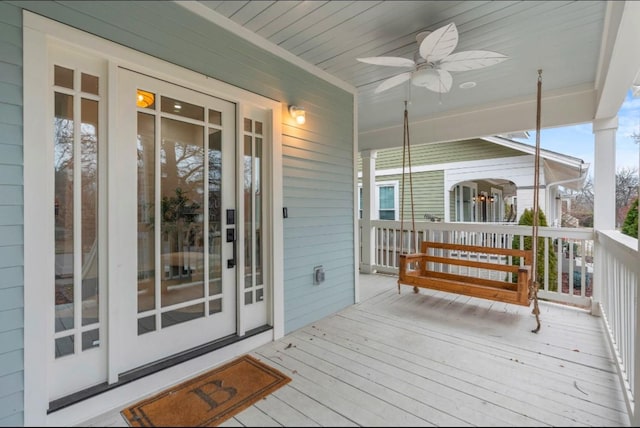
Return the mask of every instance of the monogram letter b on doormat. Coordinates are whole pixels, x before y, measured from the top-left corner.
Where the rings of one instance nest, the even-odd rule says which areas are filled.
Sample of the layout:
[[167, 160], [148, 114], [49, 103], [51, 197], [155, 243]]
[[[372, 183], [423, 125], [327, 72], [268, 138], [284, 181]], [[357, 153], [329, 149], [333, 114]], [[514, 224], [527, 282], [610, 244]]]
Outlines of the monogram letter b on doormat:
[[289, 377], [249, 355], [245, 355], [232, 361], [135, 404], [121, 412], [131, 426], [139, 427], [196, 426], [215, 426], [253, 404], [290, 381]]

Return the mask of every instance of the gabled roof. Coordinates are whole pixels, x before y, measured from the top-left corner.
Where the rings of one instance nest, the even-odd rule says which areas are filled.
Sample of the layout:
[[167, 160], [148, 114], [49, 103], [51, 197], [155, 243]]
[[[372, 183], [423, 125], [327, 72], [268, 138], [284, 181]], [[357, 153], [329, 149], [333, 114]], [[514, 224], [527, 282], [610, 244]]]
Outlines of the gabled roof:
[[[541, 163], [544, 167], [545, 181], [547, 186], [556, 184], [568, 188], [578, 190], [582, 188], [587, 176], [590, 164], [579, 158], [540, 148]], [[536, 148], [528, 144], [516, 141], [500, 136], [481, 137], [480, 139], [529, 154], [535, 156]]]

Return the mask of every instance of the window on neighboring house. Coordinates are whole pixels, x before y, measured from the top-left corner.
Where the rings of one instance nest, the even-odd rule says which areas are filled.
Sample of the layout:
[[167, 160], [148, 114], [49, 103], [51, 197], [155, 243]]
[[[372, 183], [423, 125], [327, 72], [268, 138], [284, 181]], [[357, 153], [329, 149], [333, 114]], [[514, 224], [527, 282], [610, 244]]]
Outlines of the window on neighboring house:
[[[378, 211], [378, 219], [385, 220], [396, 220], [398, 217], [397, 213], [398, 205], [398, 184], [395, 180], [391, 182], [382, 182], [376, 183], [375, 206]], [[363, 194], [362, 185], [359, 185], [359, 218], [362, 219], [363, 213], [362, 207], [363, 205]]]
[[395, 187], [386, 185], [384, 186], [378, 186], [379, 204], [379, 210], [378, 208], [379, 215], [379, 219], [384, 220], [396, 220], [395, 211]]

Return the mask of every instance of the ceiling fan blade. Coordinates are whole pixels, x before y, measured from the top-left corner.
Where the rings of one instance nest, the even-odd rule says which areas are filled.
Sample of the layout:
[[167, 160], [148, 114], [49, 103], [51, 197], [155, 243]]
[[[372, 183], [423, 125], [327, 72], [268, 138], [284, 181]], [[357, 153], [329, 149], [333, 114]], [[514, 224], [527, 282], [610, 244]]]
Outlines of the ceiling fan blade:
[[413, 73], [412, 82], [414, 85], [424, 87], [434, 92], [441, 93], [447, 93], [451, 89], [453, 81], [452, 75], [448, 71], [437, 69], [422, 69]]
[[473, 50], [475, 51], [465, 51], [452, 54], [442, 60], [439, 66], [440, 69], [451, 71], [465, 71], [487, 67], [501, 62], [507, 59], [509, 57], [495, 52], [489, 51]]
[[375, 89], [374, 93], [377, 94], [381, 92], [396, 86], [410, 79], [412, 72], [407, 72], [392, 77], [384, 81]]
[[415, 62], [410, 59], [399, 57], [390, 57], [380, 56], [382, 57], [377, 57], [357, 58], [358, 61], [370, 64], [386, 66], [405, 67], [411, 67], [415, 66]]
[[429, 62], [436, 62], [450, 55], [456, 47], [458, 43], [458, 32], [454, 23], [451, 23], [434, 31], [426, 36], [420, 45], [419, 52], [422, 58], [423, 58]]

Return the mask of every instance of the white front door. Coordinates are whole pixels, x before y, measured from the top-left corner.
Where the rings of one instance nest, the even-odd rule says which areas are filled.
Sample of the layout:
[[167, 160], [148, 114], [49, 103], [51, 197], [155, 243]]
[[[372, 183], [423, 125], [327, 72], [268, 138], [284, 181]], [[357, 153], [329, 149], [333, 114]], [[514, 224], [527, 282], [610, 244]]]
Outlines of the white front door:
[[[32, 64], [47, 56], [48, 64], [32, 74], [24, 86], [40, 88], [30, 93], [24, 110], [37, 126], [27, 130], [25, 140], [25, 172], [30, 210], [26, 221], [25, 266], [30, 266], [25, 306], [43, 319], [28, 325], [28, 358], [44, 369], [24, 382], [32, 392], [42, 390], [39, 400], [53, 411], [103, 391], [122, 380], [122, 375], [197, 349], [213, 349], [268, 330], [276, 324], [273, 313], [274, 216], [274, 185], [273, 164], [279, 165], [273, 143], [280, 104], [163, 63], [136, 71], [121, 67], [92, 49], [83, 51], [61, 42], [44, 42], [44, 34], [29, 33], [28, 56]], [[155, 70], [162, 76], [178, 75], [175, 81], [160, 79]]]
[[118, 171], [110, 180], [109, 198], [115, 215], [110, 216], [110, 223], [116, 231], [109, 244], [116, 247], [122, 268], [117, 277], [126, 280], [121, 284], [111, 284], [120, 306], [118, 320], [120, 342], [117, 368], [122, 373], [237, 333], [237, 220], [236, 181], [236, 107], [234, 103], [124, 69], [118, 69], [118, 135], [112, 140], [111, 159], [118, 164]]

